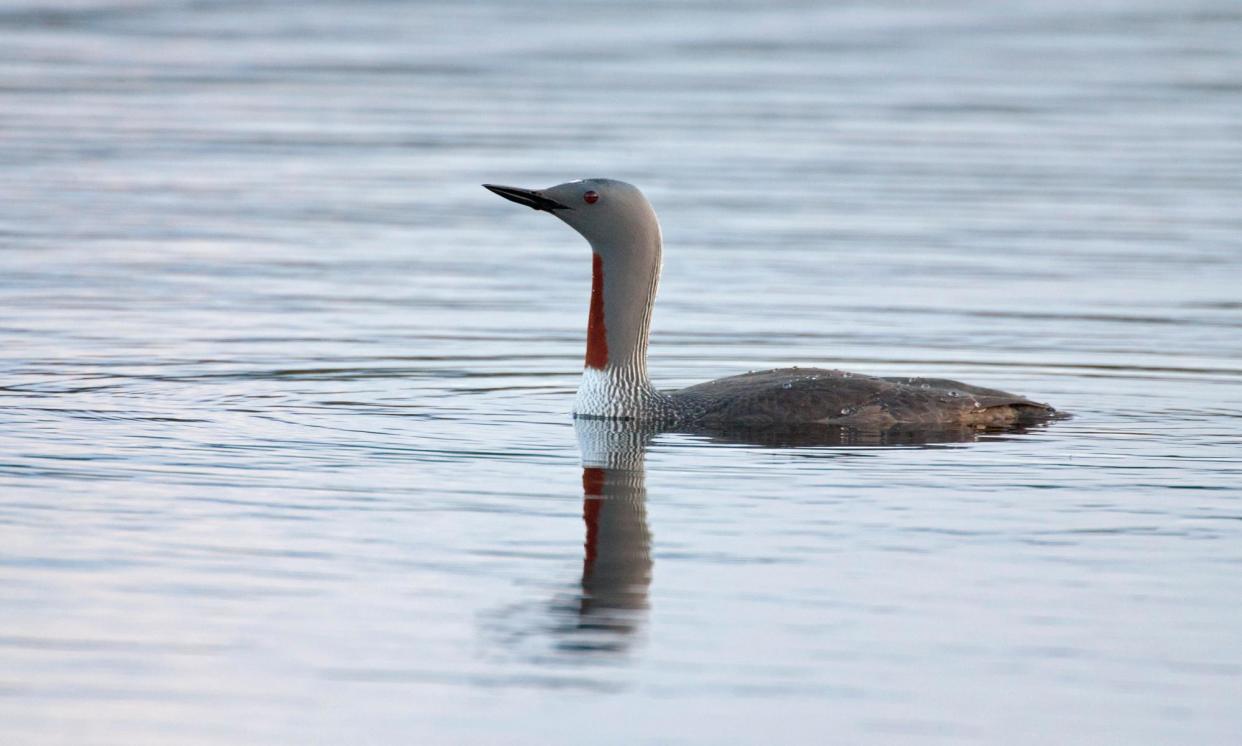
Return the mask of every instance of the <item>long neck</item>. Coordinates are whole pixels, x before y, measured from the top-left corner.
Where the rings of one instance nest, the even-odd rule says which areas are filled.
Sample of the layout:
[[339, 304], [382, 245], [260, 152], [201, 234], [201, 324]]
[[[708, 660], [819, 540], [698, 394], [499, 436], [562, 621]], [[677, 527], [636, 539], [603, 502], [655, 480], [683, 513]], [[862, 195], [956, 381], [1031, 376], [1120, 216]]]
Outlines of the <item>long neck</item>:
[[588, 344], [585, 366], [597, 370], [628, 369], [646, 378], [646, 357], [651, 319], [660, 272], [661, 251], [658, 243], [641, 254], [613, 252], [608, 256], [593, 251], [592, 291], [588, 327]]
[[575, 406], [575, 414], [596, 417], [641, 419], [653, 419], [663, 398], [656, 392], [648, 377], [646, 360], [650, 326], [661, 266], [661, 243], [658, 228], [650, 235], [629, 237], [628, 246], [593, 246], [591, 294], [584, 373]]

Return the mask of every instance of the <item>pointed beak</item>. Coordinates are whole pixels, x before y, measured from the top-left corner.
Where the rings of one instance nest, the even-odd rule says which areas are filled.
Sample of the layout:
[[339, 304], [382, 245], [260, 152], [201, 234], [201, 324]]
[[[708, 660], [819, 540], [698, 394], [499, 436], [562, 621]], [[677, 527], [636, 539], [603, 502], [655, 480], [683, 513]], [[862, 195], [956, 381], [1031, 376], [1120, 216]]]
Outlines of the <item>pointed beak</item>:
[[567, 210], [571, 208], [544, 196], [538, 191], [512, 187], [488, 184], [482, 184], [486, 189], [506, 199], [536, 210], [552, 212], [556, 210]]

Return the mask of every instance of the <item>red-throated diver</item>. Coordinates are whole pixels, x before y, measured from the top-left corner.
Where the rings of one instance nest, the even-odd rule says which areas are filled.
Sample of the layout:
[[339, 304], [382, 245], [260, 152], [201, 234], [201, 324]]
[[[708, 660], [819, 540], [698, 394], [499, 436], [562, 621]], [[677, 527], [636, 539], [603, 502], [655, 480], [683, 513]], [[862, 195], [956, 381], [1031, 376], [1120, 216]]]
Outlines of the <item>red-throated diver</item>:
[[1011, 394], [943, 379], [919, 378], [881, 378], [815, 368], [779, 369], [724, 378], [673, 391], [659, 392], [647, 376], [646, 358], [650, 322], [661, 266], [662, 239], [656, 214], [645, 196], [633, 185], [609, 179], [586, 179], [539, 190], [490, 185], [484, 187], [509, 200], [555, 215], [587, 239], [593, 251], [593, 277], [584, 372], [574, 406], [574, 417], [639, 421], [675, 427], [713, 429], [829, 425], [863, 427], [967, 425], [981, 427], [1014, 425], [1048, 419], [1058, 414], [1052, 407]]

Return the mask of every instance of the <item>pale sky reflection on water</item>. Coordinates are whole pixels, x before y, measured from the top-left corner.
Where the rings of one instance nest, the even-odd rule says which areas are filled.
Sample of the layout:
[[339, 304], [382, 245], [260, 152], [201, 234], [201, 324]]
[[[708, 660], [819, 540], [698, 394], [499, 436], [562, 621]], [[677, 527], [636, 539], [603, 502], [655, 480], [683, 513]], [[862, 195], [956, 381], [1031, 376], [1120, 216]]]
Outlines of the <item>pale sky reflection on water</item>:
[[[1242, 602], [1242, 302], [1242, 142], [1238, 130], [1242, 16], [1230, 2], [779, 4], [24, 2], [0, 8], [0, 526], [0, 742], [28, 744], [405, 743], [1014, 743], [1234, 744], [1241, 729], [1242, 650], [1234, 617]], [[643, 186], [663, 218], [666, 266], [653, 326], [651, 373], [666, 388], [766, 366], [817, 365], [877, 374], [946, 376], [1023, 393], [1075, 413], [1050, 427], [963, 443], [765, 447], [664, 433], [628, 453], [619, 475], [587, 475], [569, 411], [581, 361], [590, 270], [586, 246], [558, 222], [495, 199], [481, 182], [544, 186], [587, 175], [619, 177]]]

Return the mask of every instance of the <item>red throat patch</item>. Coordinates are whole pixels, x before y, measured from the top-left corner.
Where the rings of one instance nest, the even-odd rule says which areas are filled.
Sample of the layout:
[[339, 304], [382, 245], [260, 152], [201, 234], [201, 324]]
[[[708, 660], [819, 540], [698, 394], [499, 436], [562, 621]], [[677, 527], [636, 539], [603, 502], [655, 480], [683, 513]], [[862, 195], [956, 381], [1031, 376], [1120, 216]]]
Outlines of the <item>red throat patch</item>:
[[587, 347], [585, 361], [587, 367], [602, 370], [608, 363], [608, 351], [604, 313], [604, 281], [602, 256], [593, 252], [593, 276], [587, 335]]

